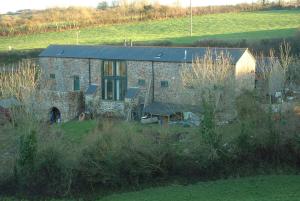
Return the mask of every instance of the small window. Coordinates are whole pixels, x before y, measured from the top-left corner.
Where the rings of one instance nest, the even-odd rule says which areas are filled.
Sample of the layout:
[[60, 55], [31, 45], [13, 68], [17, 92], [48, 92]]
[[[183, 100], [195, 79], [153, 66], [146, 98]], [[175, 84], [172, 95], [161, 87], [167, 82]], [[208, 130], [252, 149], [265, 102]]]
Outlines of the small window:
[[168, 81], [161, 81], [161, 87], [168, 87], [169, 85], [168, 86]]
[[80, 81], [79, 76], [74, 76], [74, 91], [76, 91], [80, 90]]
[[138, 81], [138, 85], [141, 86], [145, 86], [145, 80], [143, 79], [139, 79]]
[[55, 74], [50, 74], [50, 79], [55, 79]]

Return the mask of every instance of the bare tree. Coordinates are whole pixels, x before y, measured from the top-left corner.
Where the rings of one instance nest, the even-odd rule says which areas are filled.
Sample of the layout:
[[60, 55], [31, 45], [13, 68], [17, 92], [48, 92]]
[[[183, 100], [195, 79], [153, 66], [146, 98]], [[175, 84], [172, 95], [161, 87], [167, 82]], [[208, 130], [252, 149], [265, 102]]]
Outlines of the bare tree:
[[282, 67], [283, 71], [283, 73], [285, 81], [284, 85], [285, 87], [290, 84], [290, 79], [288, 73], [289, 68], [293, 60], [293, 58], [291, 54], [291, 47], [289, 43], [284, 40], [281, 44], [279, 50], [280, 48], [280, 63]]
[[258, 80], [263, 83], [261, 87], [264, 87], [261, 89], [263, 93], [271, 94], [273, 94], [276, 92], [282, 91], [284, 84], [284, 70], [280, 63], [278, 58], [276, 56], [275, 58], [275, 53], [273, 49], [271, 49], [268, 56], [265, 56], [261, 53], [257, 58], [257, 72]]
[[[16, 122], [23, 118], [23, 119], [32, 120], [35, 116], [32, 111], [29, 107], [27, 109], [28, 104], [31, 100], [30, 99], [34, 98], [36, 90], [38, 78], [39, 75], [38, 68], [34, 61], [28, 60], [23, 60], [17, 66], [12, 67], [8, 70], [4, 68], [2, 72], [0, 70], [0, 98], [8, 98], [15, 97], [21, 105], [18, 107], [14, 107], [10, 108], [10, 114], [12, 122], [12, 125], [15, 125], [15, 121]], [[31, 106], [34, 107], [34, 105]]]
[[7, 67], [3, 67], [2, 73], [1, 71], [0, 74], [0, 97], [5, 98], [10, 97], [14, 97], [20, 101], [21, 101], [23, 97], [22, 94], [22, 90], [27, 89], [31, 91], [35, 89], [36, 88], [38, 75], [38, 70], [37, 66], [34, 61], [28, 60], [23, 60], [16, 65], [12, 67], [11, 66]]
[[181, 73], [181, 77], [183, 82], [183, 85], [186, 86], [187, 90], [190, 90], [190, 94], [198, 99], [200, 105], [204, 101], [208, 103], [213, 106], [215, 112], [223, 112], [224, 107], [231, 108], [228, 104], [226, 96], [227, 98], [229, 95], [232, 100], [232, 93], [234, 93], [234, 68], [231, 61], [231, 56], [226, 52], [213, 52], [209, 49], [203, 58], [196, 58], [191, 67], [184, 67]]

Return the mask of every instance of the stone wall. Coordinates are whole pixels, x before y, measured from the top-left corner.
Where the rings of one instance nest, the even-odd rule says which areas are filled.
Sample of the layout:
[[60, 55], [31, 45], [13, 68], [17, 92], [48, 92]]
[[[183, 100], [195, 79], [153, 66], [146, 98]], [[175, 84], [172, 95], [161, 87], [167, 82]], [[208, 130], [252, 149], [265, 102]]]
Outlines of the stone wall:
[[[91, 77], [91, 82], [100, 86], [101, 84], [101, 67], [102, 61], [95, 59], [86, 59], [64, 58], [45, 58], [43, 57], [39, 59], [39, 64], [41, 68], [41, 80], [40, 84], [42, 89], [48, 89], [56, 91], [63, 91], [65, 92], [70, 91], [74, 91], [74, 76], [79, 76], [80, 80], [80, 90], [84, 91], [89, 84], [89, 75]], [[55, 79], [50, 79], [50, 74], [55, 74]], [[89, 64], [91, 72], [90, 75], [89, 74]]]
[[[152, 100], [152, 90], [154, 85], [154, 101], [164, 102], [169, 103], [175, 103], [180, 104], [187, 101], [191, 104], [193, 101], [190, 99], [186, 99], [186, 93], [189, 93], [187, 89], [183, 85], [181, 78], [181, 69], [185, 66], [191, 66], [191, 64], [187, 64], [166, 62], [151, 62], [131, 61], [127, 61], [128, 83], [128, 87], [139, 87], [141, 91], [139, 96], [142, 96], [141, 100], [144, 99], [149, 87], [149, 82], [154, 78], [154, 83], [151, 84], [150, 95]], [[145, 85], [140, 87], [138, 84], [139, 78], [145, 80]], [[168, 81], [168, 87], [161, 87], [161, 81]], [[153, 66], [154, 76], [152, 76], [152, 64]]]
[[90, 59], [91, 71], [91, 83], [94, 84], [98, 85], [99, 87], [99, 92], [101, 89], [101, 72], [102, 60], [94, 59]]
[[[100, 104], [95, 104], [95, 110], [100, 113], [106, 113], [110, 112], [122, 115], [126, 115], [124, 109], [124, 101], [106, 101], [101, 99], [101, 71], [102, 61], [97, 59], [54, 58], [39, 58], [42, 73], [40, 85], [41, 91], [48, 91], [44, 96], [39, 96], [43, 101], [39, 102], [41, 105], [40, 110], [47, 111], [52, 107], [56, 107], [64, 113], [62, 118], [69, 119], [77, 116], [78, 100], [70, 98], [76, 94], [73, 87], [74, 81], [74, 76], [79, 76], [80, 80], [80, 90], [84, 92], [87, 88], [90, 82], [99, 86], [95, 102]], [[199, 95], [195, 89], [189, 89], [184, 87], [181, 77], [182, 68], [191, 67], [192, 64], [164, 62], [138, 61], [127, 61], [127, 87], [140, 87], [140, 92], [139, 96], [140, 104], [144, 103], [144, 100], [149, 89], [149, 84], [154, 77], [154, 79], [150, 86], [149, 99], [160, 102], [190, 105], [198, 104]], [[238, 62], [236, 65], [235, 77], [236, 76], [236, 88], [238, 92], [243, 88], [250, 89], [254, 89], [255, 71], [255, 60], [247, 51]], [[161, 86], [161, 81], [168, 81], [168, 87]], [[138, 82], [139, 79], [145, 80], [145, 84], [141, 87]], [[50, 78], [50, 74], [55, 74], [55, 79]], [[152, 97], [152, 92], [154, 88], [154, 97]], [[91, 71], [89, 75], [89, 66]], [[152, 73], [154, 70], [154, 75]]]
[[[36, 98], [40, 105], [39, 109], [41, 114], [48, 114], [52, 107], [57, 107], [61, 111], [63, 120], [65, 119], [70, 120], [78, 115], [78, 102], [76, 98], [74, 99], [70, 98], [75, 94], [79, 94], [79, 91], [75, 92], [74, 89], [74, 76], [79, 76], [80, 84], [80, 91], [85, 92], [89, 84], [89, 81], [94, 84], [97, 84], [99, 86], [96, 98], [100, 101], [99, 93], [101, 95], [101, 67], [102, 61], [95, 59], [86, 59], [64, 58], [43, 58], [43, 57], [39, 59], [39, 64], [41, 68], [41, 78], [39, 84], [41, 89], [39, 93]], [[56, 78], [50, 78], [50, 74], [54, 74]], [[100, 111], [100, 106], [98, 106], [97, 111]], [[89, 75], [89, 68], [90, 67], [91, 72]], [[44, 93], [44, 96], [40, 95]], [[43, 116], [42, 119], [46, 119]]]
[[100, 104], [100, 110], [102, 114], [110, 114], [114, 116], [119, 116], [124, 117], [125, 115], [125, 109], [124, 111], [125, 106], [123, 101], [108, 101], [102, 100]]
[[[193, 104], [193, 100], [189, 98], [187, 98], [187, 94], [190, 94], [192, 91], [184, 87], [181, 75], [182, 68], [189, 67], [191, 67], [191, 64], [178, 63], [160, 62], [155, 62], [154, 65], [154, 100], [160, 102], [168, 103], [183, 104]], [[161, 81], [167, 81], [169, 86], [165, 87], [161, 86]]]
[[26, 99], [26, 103], [28, 110], [30, 110], [37, 118], [42, 120], [49, 121], [50, 119], [50, 112], [53, 107], [55, 107], [60, 111], [61, 115], [61, 120], [64, 122], [71, 120], [78, 116], [78, 109], [80, 101], [80, 93], [78, 92], [61, 92], [49, 90], [39, 90], [35, 92], [36, 93], [29, 95], [33, 97], [27, 97]]
[[[149, 85], [152, 79], [152, 62], [150, 62], [144, 61], [146, 62], [140, 61], [127, 61], [127, 80], [128, 88], [133, 87], [138, 87], [140, 88], [140, 92], [141, 102], [143, 102], [149, 87]], [[140, 86], [138, 83], [138, 79], [145, 80], [145, 84], [144, 86]], [[152, 101], [152, 85], [151, 83], [150, 92], [150, 97], [149, 97]]]

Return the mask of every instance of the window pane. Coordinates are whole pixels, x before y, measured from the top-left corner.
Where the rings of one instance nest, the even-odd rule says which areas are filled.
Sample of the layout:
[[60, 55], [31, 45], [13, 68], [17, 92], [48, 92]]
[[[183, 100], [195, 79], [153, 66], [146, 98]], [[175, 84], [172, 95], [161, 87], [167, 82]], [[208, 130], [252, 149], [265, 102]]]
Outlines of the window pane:
[[123, 62], [118, 62], [120, 61], [116, 62], [116, 76], [126, 76], [126, 63], [122, 61]]
[[125, 63], [124, 61], [120, 63], [120, 75], [122, 76], [126, 76], [126, 61]]
[[105, 90], [106, 90], [105, 95], [105, 99], [108, 100], [113, 100], [114, 98], [114, 84], [113, 80], [105, 80], [105, 85], [106, 83]]
[[104, 71], [103, 69], [104, 76], [113, 76], [113, 62], [111, 61], [104, 61]]
[[55, 74], [50, 74], [50, 78], [53, 79], [55, 79]]
[[104, 64], [103, 69], [103, 75], [107, 75], [108, 73], [108, 61], [104, 61], [104, 62], [103, 66]]
[[116, 64], [116, 76], [120, 76], [120, 62], [117, 61]]
[[103, 83], [104, 86], [104, 88], [103, 93], [104, 91], [103, 99], [105, 99], [106, 101], [107, 97], [107, 80], [104, 80], [104, 85]]
[[127, 87], [126, 83], [126, 79], [117, 79], [116, 82], [116, 100], [124, 100], [126, 91], [126, 87]]
[[120, 90], [121, 88], [120, 95], [120, 100], [124, 100], [127, 89], [127, 84], [126, 79], [122, 79], [124, 80], [121, 80], [121, 85]]
[[116, 80], [116, 100], [120, 100], [120, 80]]

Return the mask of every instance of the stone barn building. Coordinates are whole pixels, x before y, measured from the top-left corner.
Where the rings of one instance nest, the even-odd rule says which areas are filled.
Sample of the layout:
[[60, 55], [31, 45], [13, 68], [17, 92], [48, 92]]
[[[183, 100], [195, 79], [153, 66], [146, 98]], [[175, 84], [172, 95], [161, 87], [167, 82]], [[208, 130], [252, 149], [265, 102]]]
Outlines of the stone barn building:
[[[59, 113], [62, 121], [66, 121], [75, 118], [84, 110], [99, 114], [117, 115], [122, 116], [128, 119], [139, 117], [144, 109], [151, 113], [151, 111], [164, 111], [170, 115], [173, 111], [176, 105], [184, 105], [191, 106], [195, 105], [195, 100], [186, 98], [182, 90], [184, 88], [181, 78], [181, 69], [191, 67], [194, 60], [198, 57], [203, 57], [209, 48], [175, 47], [137, 47], [115, 46], [94, 46], [72, 45], [51, 45], [39, 55], [39, 65], [41, 69], [40, 89], [36, 96], [35, 110], [45, 119], [49, 118], [49, 112]], [[247, 89], [251, 90], [255, 88], [255, 65], [256, 61], [248, 49], [230, 48], [210, 48], [211, 51], [218, 52], [228, 52], [231, 56], [235, 79], [235, 87], [237, 94], [243, 89]], [[168, 105], [175, 106], [168, 109]], [[190, 111], [192, 107], [184, 110]], [[158, 106], [161, 108], [154, 108]]]

